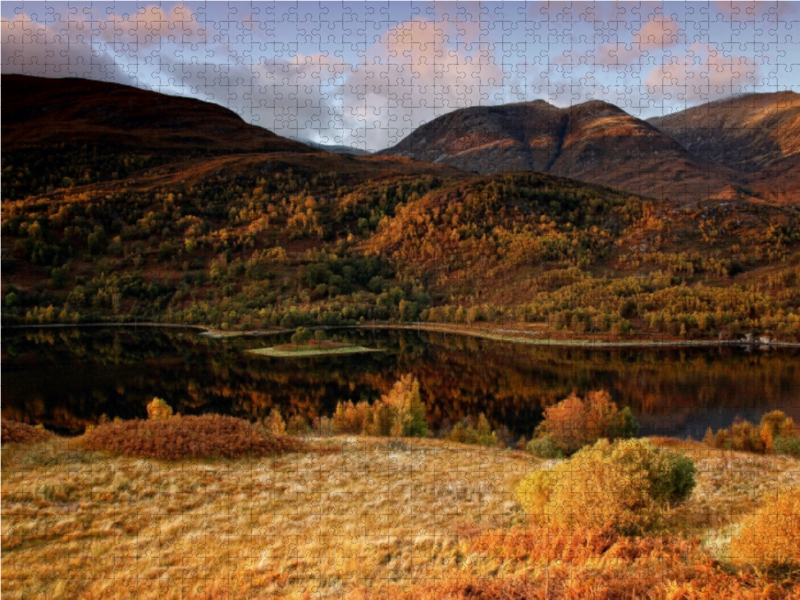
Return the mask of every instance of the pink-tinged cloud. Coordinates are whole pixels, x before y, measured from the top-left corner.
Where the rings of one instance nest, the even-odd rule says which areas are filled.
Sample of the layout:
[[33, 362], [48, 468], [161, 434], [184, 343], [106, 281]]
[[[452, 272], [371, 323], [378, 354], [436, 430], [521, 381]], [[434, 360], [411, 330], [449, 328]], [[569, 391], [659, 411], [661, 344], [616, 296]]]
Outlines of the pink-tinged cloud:
[[665, 57], [662, 64], [652, 69], [647, 75], [644, 82], [649, 94], [656, 98], [692, 102], [703, 101], [745, 93], [762, 84], [761, 66], [751, 57], [736, 55], [725, 56], [717, 47], [696, 42], [688, 50], [686, 54]]
[[[132, 13], [110, 13], [100, 21], [94, 21], [97, 34], [103, 40], [117, 44], [128, 45], [133, 44], [145, 47], [160, 45], [167, 43], [188, 44], [208, 43], [212, 41], [208, 38], [205, 26], [196, 19], [196, 15], [189, 9], [179, 4], [167, 11], [156, 5], [147, 5]], [[223, 34], [215, 28], [212, 32], [218, 37]], [[221, 26], [215, 22], [216, 27]]]
[[680, 24], [673, 18], [661, 15], [655, 15], [643, 25], [633, 36], [633, 44], [637, 45], [640, 49], [659, 49], [668, 48], [685, 42], [685, 35], [681, 28]]

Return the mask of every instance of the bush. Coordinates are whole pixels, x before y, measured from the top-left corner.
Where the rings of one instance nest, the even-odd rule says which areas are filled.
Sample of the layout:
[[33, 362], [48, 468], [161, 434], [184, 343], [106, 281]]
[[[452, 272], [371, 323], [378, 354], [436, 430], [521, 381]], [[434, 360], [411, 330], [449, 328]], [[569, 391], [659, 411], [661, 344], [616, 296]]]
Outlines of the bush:
[[9, 443], [24, 443], [44, 441], [52, 437], [52, 433], [42, 428], [23, 423], [10, 420], [2, 419], [0, 422], [0, 443], [4, 444]]
[[792, 418], [779, 410], [775, 410], [763, 416], [760, 423], [760, 427], [769, 431], [772, 437], [789, 437], [794, 435], [794, 423]]
[[731, 540], [731, 559], [735, 564], [748, 565], [769, 569], [800, 566], [800, 486], [792, 489], [779, 491], [769, 496], [761, 508], [742, 522], [738, 531]]
[[549, 435], [545, 435], [529, 441], [526, 447], [527, 451], [539, 457], [548, 459], [557, 458], [564, 458], [564, 453], [556, 447]]
[[306, 418], [302, 415], [296, 413], [291, 416], [286, 426], [286, 433], [290, 435], [305, 435], [310, 431], [310, 427]]
[[173, 409], [162, 399], [155, 396], [147, 406], [148, 419], [153, 420], [164, 420], [173, 417]]
[[566, 455], [570, 455], [585, 445], [590, 445], [602, 438], [613, 440], [621, 438], [631, 438], [638, 434], [639, 426], [630, 410], [626, 408], [620, 411], [610, 397], [609, 393], [603, 390], [589, 393], [584, 400], [573, 394], [561, 402], [545, 409], [543, 422], [537, 428], [537, 437], [548, 436], [553, 446]]
[[729, 429], [721, 429], [715, 433], [709, 428], [705, 434], [704, 442], [715, 448], [760, 453], [770, 453], [777, 450], [776, 445], [776, 439], [780, 439], [779, 443], [782, 448], [791, 450], [797, 446], [792, 440], [797, 439], [794, 435], [794, 421], [781, 411], [777, 410], [766, 414], [762, 418], [758, 427], [748, 421], [737, 418]]
[[484, 413], [480, 413], [477, 424], [473, 424], [472, 418], [468, 417], [463, 419], [454, 426], [449, 436], [450, 440], [458, 443], [473, 444], [486, 447], [497, 446], [498, 442], [496, 434], [492, 429]]
[[775, 452], [779, 454], [786, 454], [797, 457], [800, 457], [800, 437], [795, 436], [787, 437], [778, 436], [774, 438], [773, 444]]
[[302, 345], [306, 343], [310, 340], [312, 333], [304, 327], [298, 327], [291, 338], [291, 342], [296, 345]]
[[302, 441], [292, 437], [271, 435], [265, 430], [242, 419], [219, 415], [177, 417], [161, 420], [134, 420], [99, 425], [85, 434], [84, 441], [87, 448], [93, 450], [105, 450], [129, 456], [174, 460], [186, 458], [236, 458], [248, 455], [255, 456], [279, 455], [285, 453], [307, 451], [307, 447]]
[[355, 404], [351, 401], [338, 404], [332, 420], [333, 432], [339, 434], [364, 434], [380, 436], [428, 437], [428, 427], [425, 415], [425, 407], [420, 395], [419, 381], [411, 375], [406, 375], [396, 382], [391, 391], [372, 405], [366, 402]]
[[659, 527], [665, 507], [688, 498], [695, 484], [694, 475], [696, 471], [693, 462], [685, 456], [658, 450], [645, 440], [626, 440], [612, 444], [603, 438], [591, 447], [585, 448], [549, 471], [537, 471], [523, 480], [517, 491], [517, 496], [525, 509], [535, 521], [551, 526], [570, 529], [577, 526], [600, 528], [610, 526], [622, 534], [638, 534]]
[[286, 424], [282, 417], [279, 408], [272, 408], [268, 417], [263, 420], [263, 425], [268, 431], [274, 435], [282, 435], [286, 433]]

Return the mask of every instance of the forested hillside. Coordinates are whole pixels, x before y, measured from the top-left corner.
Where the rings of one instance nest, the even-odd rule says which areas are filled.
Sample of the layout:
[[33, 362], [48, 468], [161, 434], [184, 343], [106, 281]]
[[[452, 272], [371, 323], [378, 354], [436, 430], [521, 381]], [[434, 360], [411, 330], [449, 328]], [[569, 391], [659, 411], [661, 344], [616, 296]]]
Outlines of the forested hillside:
[[[26, 127], [36, 132], [44, 111], [26, 113], [3, 102], [2, 307], [4, 324], [72, 322], [133, 319], [196, 324], [230, 330], [373, 321], [424, 321], [456, 323], [525, 323], [558, 336], [667, 336], [674, 339], [734, 337], [749, 333], [790, 341], [800, 339], [800, 213], [794, 206], [750, 198], [696, 201], [654, 200], [617, 189], [531, 171], [480, 176], [454, 167], [392, 156], [352, 156], [315, 152], [261, 129], [264, 142], [277, 144], [270, 150], [188, 141], [192, 122], [174, 124], [167, 139], [157, 132], [126, 141], [116, 153], [97, 155], [86, 177], [62, 176], [89, 155], [62, 153], [43, 139], [28, 148], [21, 141]], [[166, 139], [179, 140], [186, 152], [162, 152]], [[6, 110], [13, 116], [10, 152], [6, 152]], [[59, 112], [77, 116], [77, 107], [61, 97]], [[65, 158], [47, 170], [48, 152]], [[101, 96], [109, 102], [125, 91], [115, 88]], [[114, 142], [114, 134], [97, 135], [98, 144]], [[213, 107], [204, 109], [248, 128]], [[116, 161], [126, 169], [107, 172]], [[79, 118], [68, 126], [80, 129]]]

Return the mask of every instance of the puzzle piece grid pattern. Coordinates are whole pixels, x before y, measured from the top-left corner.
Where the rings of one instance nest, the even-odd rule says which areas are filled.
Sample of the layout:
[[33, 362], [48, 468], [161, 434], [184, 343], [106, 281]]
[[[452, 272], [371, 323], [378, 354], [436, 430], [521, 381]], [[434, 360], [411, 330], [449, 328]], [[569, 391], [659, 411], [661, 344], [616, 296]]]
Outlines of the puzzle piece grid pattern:
[[791, 3], [484, 3], [192, 3], [161, 6], [143, 3], [21, 3], [3, 13], [3, 71], [43, 76], [80, 77], [130, 84], [171, 94], [184, 94], [230, 107], [248, 121], [285, 136], [311, 138], [325, 144], [342, 144], [373, 151], [396, 144], [416, 127], [456, 108], [543, 99], [564, 106], [600, 98], [642, 118], [748, 91], [774, 91], [798, 84], [797, 53], [799, 16]]
[[[385, 4], [281, 3], [178, 4], [170, 8], [134, 3], [91, 4], [22, 3], [3, 29], [3, 68], [34, 75], [83, 77], [141, 85], [157, 91], [190, 95], [229, 106], [245, 119], [283, 135], [306, 138], [311, 131], [318, 142], [373, 150], [396, 143], [422, 123], [459, 107], [543, 98], [563, 104], [600, 97], [636, 114], [663, 107], [697, 104], [727, 92], [772, 90], [797, 70], [793, 62], [797, 19], [771, 2], [757, 6], [722, 3], [690, 3], [675, 16], [671, 5], [538, 4], [408, 3]], [[66, 573], [47, 565], [4, 560], [4, 578], [58, 580], [65, 598], [86, 586], [90, 563], [108, 563], [102, 587], [123, 598], [126, 585], [145, 597], [192, 597], [197, 579], [205, 581], [207, 597], [219, 597], [248, 579], [241, 597], [257, 597], [261, 585], [277, 594], [292, 580], [304, 581], [309, 594], [337, 597], [348, 590], [322, 563], [357, 563], [365, 581], [382, 564], [381, 577], [425, 580], [426, 573], [415, 568], [445, 535], [463, 525], [508, 526], [514, 519], [511, 481], [528, 471], [525, 461], [493, 463], [487, 454], [475, 449], [469, 478], [454, 470], [446, 452], [424, 448], [382, 446], [370, 449], [347, 444], [329, 461], [260, 461], [240, 470], [198, 464], [165, 474], [137, 461], [121, 461], [116, 471], [96, 471], [67, 446], [53, 447], [51, 464], [16, 455], [8, 470], [14, 478], [27, 471], [27, 494], [40, 497], [42, 531], [4, 531], [4, 543], [12, 547], [32, 542], [74, 545], [74, 557]], [[341, 502], [353, 479], [369, 480], [357, 529], [341, 531], [342, 510], [353, 510], [354, 501]], [[405, 487], [403, 506], [386, 506], [382, 489]], [[315, 497], [325, 512], [297, 514], [297, 499]], [[137, 499], [156, 496], [158, 512], [143, 515], [135, 510]], [[422, 511], [432, 515], [423, 529], [410, 529], [405, 519]], [[392, 553], [399, 539], [417, 538], [411, 556]], [[128, 539], [109, 553], [99, 540], [110, 536]], [[80, 505], [87, 504], [92, 523], [81, 522]], [[59, 512], [59, 501], [73, 501], [74, 512]], [[443, 456], [423, 463], [417, 455], [427, 452]], [[455, 548], [451, 560], [464, 560]], [[212, 537], [204, 530], [225, 531]]]

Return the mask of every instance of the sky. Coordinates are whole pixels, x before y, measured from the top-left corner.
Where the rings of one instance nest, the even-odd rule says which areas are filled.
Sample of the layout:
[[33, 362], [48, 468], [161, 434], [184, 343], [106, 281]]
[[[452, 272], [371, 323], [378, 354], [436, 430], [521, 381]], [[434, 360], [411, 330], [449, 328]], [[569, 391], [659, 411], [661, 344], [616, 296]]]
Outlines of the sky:
[[595, 99], [608, 101], [640, 118], [659, 116], [709, 101], [751, 92], [800, 91], [800, 2], [208, 2], [2, 2], [1, 6], [2, 38], [0, 71], [48, 77], [81, 77], [127, 84], [168, 94], [190, 96], [227, 106], [247, 121], [287, 137], [355, 147], [373, 151], [396, 144], [417, 127], [457, 108], [543, 99], [560, 108]]

